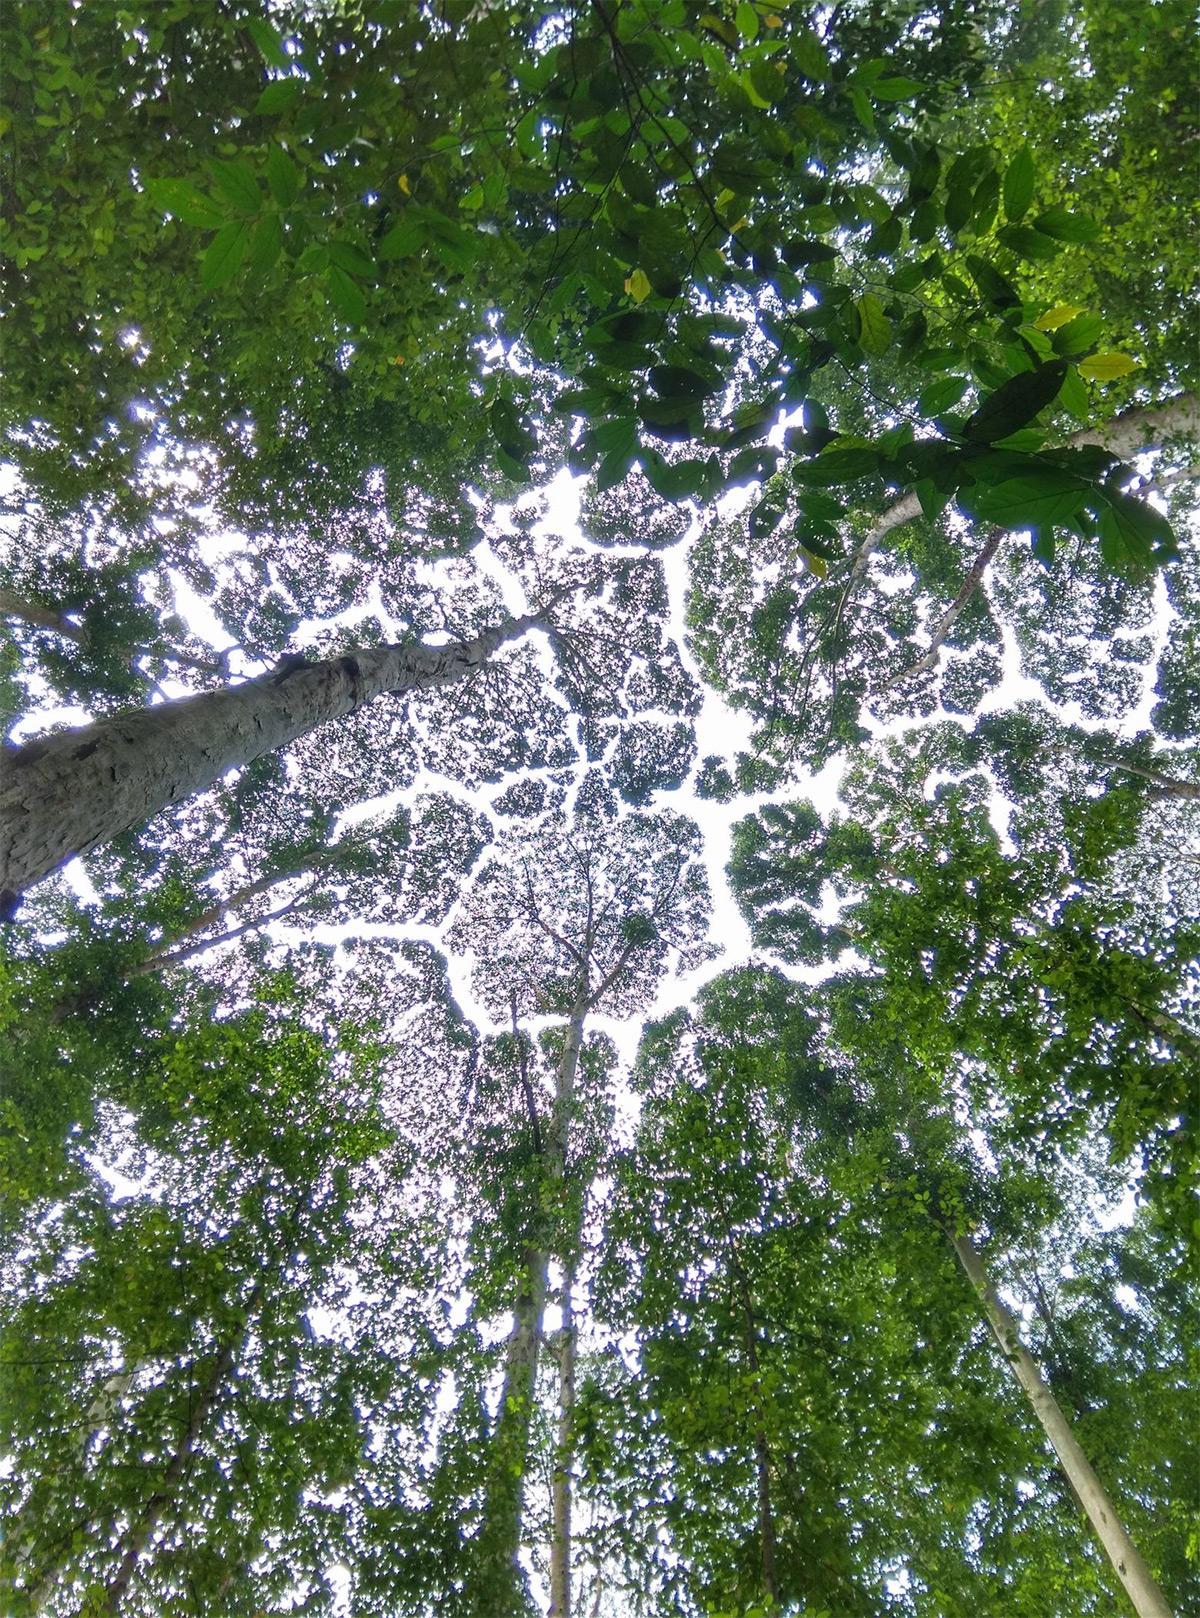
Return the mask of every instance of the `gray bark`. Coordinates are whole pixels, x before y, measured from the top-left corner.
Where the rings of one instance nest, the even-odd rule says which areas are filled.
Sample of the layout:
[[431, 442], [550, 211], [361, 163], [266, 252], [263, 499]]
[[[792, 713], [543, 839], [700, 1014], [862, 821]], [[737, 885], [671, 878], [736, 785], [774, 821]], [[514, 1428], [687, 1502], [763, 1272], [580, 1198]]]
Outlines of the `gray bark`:
[[365, 648], [351, 656], [311, 663], [287, 660], [275, 671], [220, 690], [179, 699], [29, 742], [7, 753], [0, 782], [0, 916], [12, 914], [23, 892], [74, 856], [85, 854], [155, 814], [213, 785], [223, 776], [386, 693], [402, 694], [455, 683], [480, 670], [502, 645], [521, 636], [541, 620], [529, 615], [504, 621], [471, 640], [439, 646], [419, 644]]
[[1012, 1373], [1026, 1395], [1055, 1452], [1070, 1485], [1130, 1599], [1138, 1618], [1174, 1618], [1165, 1598], [1121, 1522], [1110, 1499], [1080, 1447], [1062, 1411], [1020, 1338], [1018, 1323], [999, 1298], [973, 1243], [964, 1235], [951, 1237], [957, 1257], [979, 1298], [993, 1334]]

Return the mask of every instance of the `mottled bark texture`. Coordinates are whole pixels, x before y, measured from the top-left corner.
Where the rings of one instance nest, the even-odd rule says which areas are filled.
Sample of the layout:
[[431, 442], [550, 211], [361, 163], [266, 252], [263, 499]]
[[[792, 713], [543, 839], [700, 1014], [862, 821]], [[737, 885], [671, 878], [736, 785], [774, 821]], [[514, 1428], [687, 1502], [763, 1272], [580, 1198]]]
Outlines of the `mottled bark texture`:
[[23, 892], [71, 858], [88, 852], [155, 814], [213, 785], [223, 776], [386, 693], [401, 694], [459, 682], [479, 670], [503, 644], [519, 637], [540, 620], [526, 616], [504, 621], [471, 640], [438, 646], [419, 644], [371, 647], [342, 658], [313, 662], [285, 658], [273, 672], [216, 691], [186, 697], [29, 742], [7, 752], [0, 781], [0, 915], [11, 916]]

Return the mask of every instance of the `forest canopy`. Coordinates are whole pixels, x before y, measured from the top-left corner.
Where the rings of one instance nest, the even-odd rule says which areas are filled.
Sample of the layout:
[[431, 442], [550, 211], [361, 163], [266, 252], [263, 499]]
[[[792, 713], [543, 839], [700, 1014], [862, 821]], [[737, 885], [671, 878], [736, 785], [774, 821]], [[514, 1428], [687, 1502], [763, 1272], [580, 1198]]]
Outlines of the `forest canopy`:
[[916, 1618], [1181, 1615], [1200, 1606], [1195, 1134], [1200, 1066], [1200, 616], [1195, 18], [1181, 0], [934, 0], [578, 0], [10, 0], [0, 13], [0, 296], [7, 321], [0, 417], [0, 1482], [4, 1608], [17, 1616], [306, 1613], [386, 1618]]

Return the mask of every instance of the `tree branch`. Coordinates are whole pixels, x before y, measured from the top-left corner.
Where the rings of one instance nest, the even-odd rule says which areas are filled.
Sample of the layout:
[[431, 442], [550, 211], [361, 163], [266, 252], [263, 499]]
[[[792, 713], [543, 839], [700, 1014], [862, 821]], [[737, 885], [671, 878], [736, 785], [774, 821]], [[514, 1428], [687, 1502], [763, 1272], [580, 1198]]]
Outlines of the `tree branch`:
[[1006, 535], [1006, 530], [995, 527], [991, 532], [967, 574], [957, 595], [938, 621], [932, 633], [929, 647], [918, 661], [902, 670], [884, 683], [871, 695], [883, 695], [905, 681], [935, 666], [939, 662], [941, 649], [958, 619], [978, 589], [989, 566]]
[[[1142, 449], [1148, 449], [1171, 437], [1193, 438], [1200, 435], [1200, 398], [1190, 393], [1181, 393], [1173, 398], [1153, 405], [1131, 407], [1100, 426], [1086, 428], [1066, 438], [1060, 447], [1069, 448], [1098, 445], [1125, 459]], [[849, 591], [853, 590], [865, 572], [871, 556], [894, 529], [921, 515], [921, 505], [916, 493], [909, 491], [879, 516], [855, 553], [851, 569]]]

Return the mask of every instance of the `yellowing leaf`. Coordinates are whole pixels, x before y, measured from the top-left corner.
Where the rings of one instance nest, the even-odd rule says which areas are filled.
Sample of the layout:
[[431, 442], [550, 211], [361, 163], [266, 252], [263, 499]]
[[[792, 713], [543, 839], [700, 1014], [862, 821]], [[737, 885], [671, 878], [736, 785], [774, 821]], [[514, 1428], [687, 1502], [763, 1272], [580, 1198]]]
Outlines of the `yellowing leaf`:
[[647, 275], [642, 269], [636, 267], [624, 283], [624, 289], [639, 305], [648, 296], [652, 290], [651, 284]]
[[801, 558], [807, 570], [819, 579], [824, 579], [828, 572], [828, 565], [826, 561], [801, 546], [800, 551]]
[[1035, 329], [1044, 332], [1053, 332], [1086, 311], [1081, 307], [1069, 304], [1059, 304], [1047, 311], [1034, 322]]
[[1139, 368], [1138, 363], [1129, 356], [1114, 352], [1095, 354], [1079, 363], [1078, 368], [1081, 375], [1090, 380], [1097, 381], [1110, 381], [1126, 375]]
[[778, 29], [782, 24], [782, 20], [778, 15], [772, 14], [767, 14], [762, 17], [762, 21], [764, 26], [769, 29]]
[[405, 196], [411, 196], [411, 189], [407, 174], [402, 174], [398, 176], [397, 184], [400, 190]]

